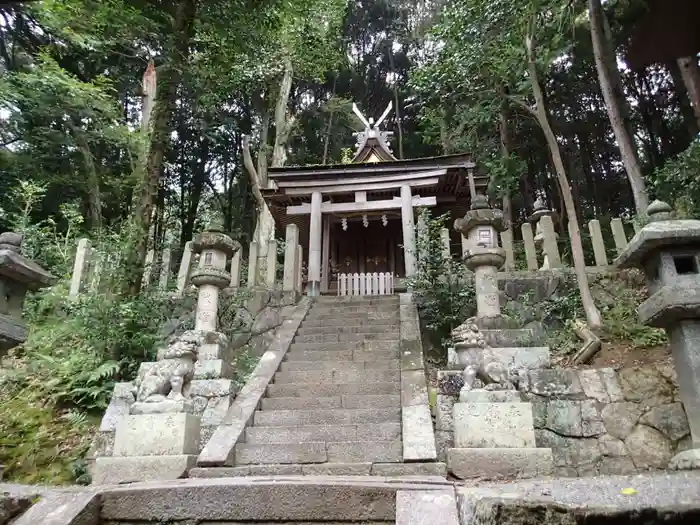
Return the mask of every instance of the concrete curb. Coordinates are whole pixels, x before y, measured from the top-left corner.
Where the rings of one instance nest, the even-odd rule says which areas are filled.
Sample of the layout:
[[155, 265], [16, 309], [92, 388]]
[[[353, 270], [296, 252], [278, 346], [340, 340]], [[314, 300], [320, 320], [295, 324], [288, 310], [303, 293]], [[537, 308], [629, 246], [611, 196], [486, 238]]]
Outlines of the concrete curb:
[[400, 338], [401, 360], [401, 397], [402, 419], [403, 457], [404, 462], [432, 461], [437, 461], [437, 454], [426, 380], [424, 368], [423, 352], [418, 313], [411, 293], [401, 293], [400, 298]]

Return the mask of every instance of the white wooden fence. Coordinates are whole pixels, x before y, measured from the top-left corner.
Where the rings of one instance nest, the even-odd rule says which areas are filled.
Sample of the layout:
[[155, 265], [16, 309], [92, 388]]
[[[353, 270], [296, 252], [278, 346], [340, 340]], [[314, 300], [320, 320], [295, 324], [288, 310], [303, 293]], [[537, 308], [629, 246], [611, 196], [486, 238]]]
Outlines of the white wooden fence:
[[343, 296], [385, 295], [390, 295], [394, 293], [394, 275], [391, 273], [378, 273], [358, 273], [350, 274], [342, 273], [338, 275], [338, 279], [337, 296]]

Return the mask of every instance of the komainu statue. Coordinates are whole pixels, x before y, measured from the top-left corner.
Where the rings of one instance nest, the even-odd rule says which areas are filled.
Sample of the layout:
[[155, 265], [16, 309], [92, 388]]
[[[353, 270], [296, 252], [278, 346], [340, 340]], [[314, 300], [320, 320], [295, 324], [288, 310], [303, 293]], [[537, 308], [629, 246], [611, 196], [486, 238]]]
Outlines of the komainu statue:
[[490, 348], [476, 322], [476, 318], [472, 317], [454, 329], [451, 333], [454, 346], [460, 365], [465, 367], [462, 374], [464, 379], [464, 390], [472, 390], [476, 379], [482, 381], [486, 390], [504, 390], [515, 389], [514, 381], [516, 377], [515, 372], [510, 370], [502, 363], [491, 359]]
[[195, 333], [187, 332], [169, 344], [161, 360], [157, 362], [143, 374], [139, 374], [134, 384], [136, 402], [155, 403], [167, 400], [180, 401], [185, 400], [184, 389], [193, 378], [195, 365], [198, 353], [199, 339]]

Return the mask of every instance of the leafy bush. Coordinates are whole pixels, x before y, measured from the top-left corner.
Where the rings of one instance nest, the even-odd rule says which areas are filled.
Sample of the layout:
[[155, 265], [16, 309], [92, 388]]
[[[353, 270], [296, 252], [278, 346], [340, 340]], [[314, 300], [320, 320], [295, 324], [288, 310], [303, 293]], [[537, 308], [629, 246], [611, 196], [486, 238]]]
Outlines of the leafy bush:
[[421, 216], [426, 225], [424, 229], [418, 232], [416, 244], [417, 258], [417, 266], [415, 275], [409, 279], [408, 284], [413, 292], [422, 323], [433, 345], [442, 349], [441, 358], [446, 358], [446, 344], [449, 340], [451, 330], [463, 322], [475, 312], [475, 291], [464, 264], [446, 255], [443, 250], [442, 230], [449, 218], [447, 214], [433, 219], [427, 210], [421, 210]]
[[[655, 189], [658, 197], [672, 204], [679, 216], [683, 216], [696, 218], [700, 216], [700, 179], [698, 175], [700, 171], [700, 137], [698, 137], [686, 150], [673, 160], [665, 164], [663, 168], [658, 171], [654, 180]], [[679, 188], [683, 188], [683, 192], [679, 193]]]

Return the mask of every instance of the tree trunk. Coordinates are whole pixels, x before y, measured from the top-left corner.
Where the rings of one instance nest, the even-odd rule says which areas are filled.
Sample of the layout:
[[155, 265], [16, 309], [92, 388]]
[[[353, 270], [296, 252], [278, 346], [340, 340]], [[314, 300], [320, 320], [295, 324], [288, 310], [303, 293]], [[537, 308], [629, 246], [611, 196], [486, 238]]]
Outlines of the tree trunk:
[[401, 112], [399, 103], [398, 84], [394, 63], [393, 52], [392, 45], [389, 45], [387, 51], [390, 64], [390, 69], [394, 75], [393, 90], [396, 119], [398, 136], [397, 135], [398, 151], [398, 159], [404, 159], [403, 150], [403, 131], [401, 117]]
[[[328, 122], [324, 138], [324, 144], [322, 160], [322, 166], [327, 164], [329, 148], [331, 134], [332, 132], [333, 121], [335, 112], [332, 106], [329, 112]], [[332, 100], [335, 95], [336, 91], [337, 79], [337, 75], [334, 75], [330, 100]]]
[[688, 129], [689, 139], [687, 142], [694, 139], [700, 132], [700, 118], [696, 117], [695, 111], [690, 102], [690, 96], [686, 88], [684, 79], [680, 69], [679, 61], [672, 61], [665, 64], [673, 79], [674, 89], [678, 102], [681, 113]]
[[700, 69], [698, 66], [698, 61], [697, 57], [688, 57], [680, 58], [677, 60], [683, 80], [691, 102], [696, 120], [700, 127]]
[[88, 205], [88, 216], [90, 220], [91, 229], [99, 230], [102, 225], [102, 205], [100, 185], [100, 181], [89, 145], [83, 131], [76, 126], [72, 126], [73, 133], [75, 137], [76, 143], [83, 159], [87, 175]]
[[529, 79], [535, 100], [536, 105], [535, 109], [530, 109], [536, 118], [545, 136], [556, 172], [558, 182], [568, 220], [573, 260], [582, 302], [588, 325], [592, 330], [599, 330], [602, 326], [602, 319], [600, 313], [595, 304], [589, 285], [578, 220], [570, 185], [566, 173], [559, 145], [550, 123], [547, 109], [545, 105], [543, 93], [539, 82], [532, 38], [528, 37], [526, 43]]
[[163, 173], [163, 164], [166, 150], [170, 141], [171, 127], [171, 119], [174, 109], [178, 89], [187, 58], [196, 14], [196, 0], [180, 0], [176, 8], [173, 25], [173, 31], [165, 55], [165, 61], [157, 88], [148, 153], [140, 189], [140, 197], [135, 216], [135, 226], [133, 248], [129, 250], [127, 265], [127, 294], [138, 295], [141, 287], [141, 276], [148, 248], [148, 235], [152, 220], [153, 208]]
[[[499, 133], [501, 145], [501, 151], [503, 159], [505, 160], [509, 159], [511, 150], [510, 141], [510, 137], [508, 131], [508, 119], [506, 102], [504, 100], [501, 105], [499, 117]], [[502, 198], [503, 212], [507, 225], [507, 230], [509, 231], [511, 239], [513, 239], [513, 229], [512, 204], [509, 185], [505, 191]]]
[[644, 215], [648, 206], [648, 197], [642, 172], [637, 156], [630, 125], [628, 112], [615, 55], [607, 29], [607, 24], [600, 0], [589, 0], [589, 13], [594, 56], [601, 89], [610, 121], [619, 147], [622, 161], [625, 167], [632, 191], [636, 209], [638, 215]]

